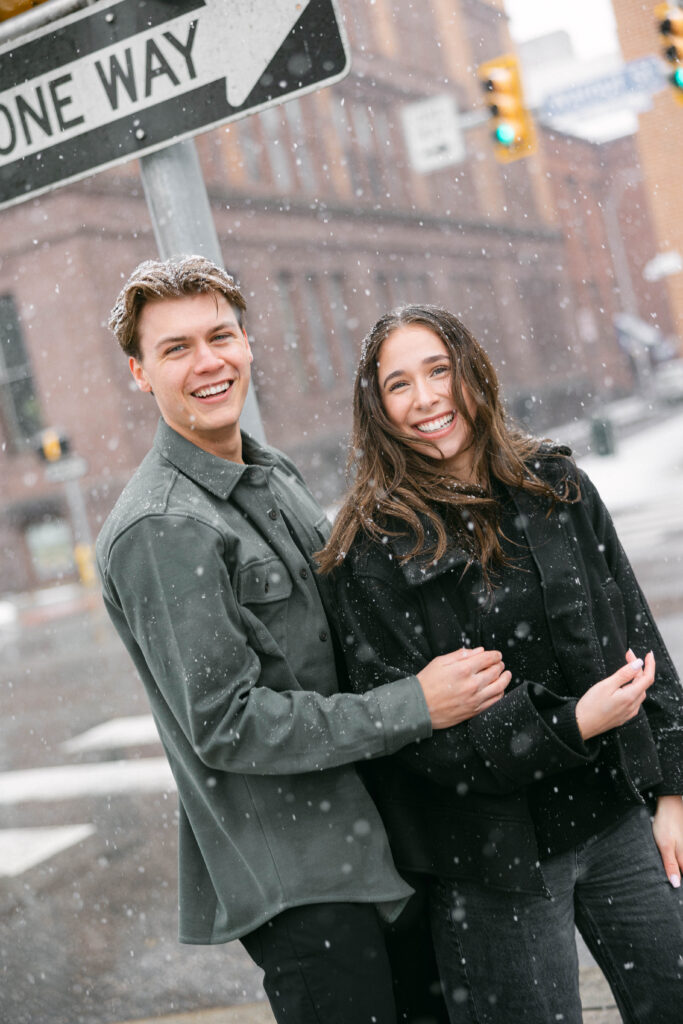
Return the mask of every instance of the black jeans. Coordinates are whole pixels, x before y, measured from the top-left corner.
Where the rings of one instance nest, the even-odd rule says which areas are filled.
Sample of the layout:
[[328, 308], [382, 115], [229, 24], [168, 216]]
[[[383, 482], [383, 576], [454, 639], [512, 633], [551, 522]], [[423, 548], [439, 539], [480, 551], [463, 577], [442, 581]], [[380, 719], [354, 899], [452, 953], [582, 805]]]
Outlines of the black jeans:
[[264, 987], [278, 1024], [397, 1024], [391, 973], [381, 925], [373, 904], [329, 903], [296, 907], [284, 911], [251, 933], [242, 937], [241, 942], [255, 963], [265, 970]]
[[437, 880], [432, 890], [432, 925], [437, 956], [452, 1024], [550, 1024], [582, 1024], [575, 931], [576, 925], [609, 982], [625, 1024], [681, 1024], [683, 1000], [683, 889], [673, 890], [667, 878], [653, 836], [648, 814], [644, 809], [631, 812], [618, 825], [568, 851], [541, 863], [550, 896], [505, 892], [462, 880]]

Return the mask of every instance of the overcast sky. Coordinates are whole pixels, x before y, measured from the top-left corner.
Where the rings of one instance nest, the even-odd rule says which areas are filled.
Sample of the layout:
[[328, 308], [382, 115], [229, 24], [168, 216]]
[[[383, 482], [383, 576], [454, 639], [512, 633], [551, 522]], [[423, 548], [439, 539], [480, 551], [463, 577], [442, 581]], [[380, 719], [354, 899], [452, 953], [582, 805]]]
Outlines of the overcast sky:
[[607, 53], [617, 52], [619, 47], [611, 4], [609, 0], [525, 0], [505, 0], [506, 9], [509, 16], [511, 33], [516, 40], [521, 41], [563, 28], [569, 31], [577, 57], [587, 59]]

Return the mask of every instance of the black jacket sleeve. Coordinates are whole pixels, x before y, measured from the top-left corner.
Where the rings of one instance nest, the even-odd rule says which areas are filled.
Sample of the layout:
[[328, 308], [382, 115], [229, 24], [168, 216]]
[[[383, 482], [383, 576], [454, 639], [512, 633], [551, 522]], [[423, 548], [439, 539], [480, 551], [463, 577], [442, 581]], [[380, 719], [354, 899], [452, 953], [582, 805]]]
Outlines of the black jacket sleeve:
[[683, 794], [683, 688], [666, 646], [657, 627], [646, 599], [637, 581], [629, 560], [620, 542], [610, 515], [591, 480], [583, 471], [579, 473], [584, 505], [590, 517], [592, 527], [616, 587], [615, 600], [622, 602], [617, 612], [624, 615], [628, 644], [638, 656], [644, 657], [648, 651], [652, 650], [656, 663], [655, 682], [649, 690], [643, 707], [656, 744], [663, 780], [656, 790], [658, 794]]
[[[555, 695], [545, 687], [528, 682], [516, 687], [488, 710], [449, 729], [435, 731], [430, 738], [409, 745], [396, 755], [412, 770], [439, 783], [457, 788], [460, 793], [471, 791], [493, 794], [509, 793], [542, 777], [589, 763], [594, 755], [578, 740], [579, 750], [571, 744], [572, 730], [560, 727], [560, 721], [573, 716], [574, 700]], [[336, 621], [346, 660], [350, 688], [360, 693], [420, 670], [435, 656], [430, 649], [419, 600], [413, 589], [404, 583], [401, 571], [384, 555], [375, 561], [370, 572], [350, 556], [335, 576]]]

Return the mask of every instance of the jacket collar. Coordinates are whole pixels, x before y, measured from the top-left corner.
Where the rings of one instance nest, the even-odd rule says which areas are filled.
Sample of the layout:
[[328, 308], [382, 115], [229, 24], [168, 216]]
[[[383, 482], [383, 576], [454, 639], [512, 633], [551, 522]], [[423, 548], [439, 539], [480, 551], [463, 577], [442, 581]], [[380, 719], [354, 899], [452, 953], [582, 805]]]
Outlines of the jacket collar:
[[[415, 540], [412, 533], [405, 533], [399, 536], [389, 538], [388, 545], [403, 574], [407, 584], [411, 586], [421, 585], [454, 568], [464, 569], [469, 559], [467, 553], [461, 548], [454, 545], [449, 547], [440, 559], [413, 558], [401, 564], [401, 559], [408, 555], [414, 545]], [[425, 545], [427, 549], [435, 547], [437, 538], [436, 532], [428, 519], [420, 517], [425, 534]]]
[[[164, 420], [160, 418], [154, 442], [154, 448], [160, 456], [173, 465], [183, 474], [220, 499], [227, 500], [244, 473], [248, 470], [248, 465], [233, 462], [208, 453], [183, 437], [171, 428]], [[241, 431], [243, 454], [247, 463], [257, 465], [267, 469], [277, 464], [274, 455], [245, 432]]]

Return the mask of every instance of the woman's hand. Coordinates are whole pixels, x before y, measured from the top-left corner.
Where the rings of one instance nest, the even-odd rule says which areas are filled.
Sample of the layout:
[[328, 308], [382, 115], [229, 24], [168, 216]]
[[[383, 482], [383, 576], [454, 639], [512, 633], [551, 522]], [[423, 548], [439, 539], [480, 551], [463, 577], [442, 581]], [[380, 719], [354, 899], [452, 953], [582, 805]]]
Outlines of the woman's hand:
[[582, 738], [586, 740], [619, 726], [636, 716], [646, 694], [648, 688], [654, 681], [655, 662], [652, 652], [647, 654], [644, 663], [629, 651], [627, 655], [627, 663], [614, 674], [593, 685], [579, 700], [576, 707], [576, 719]]
[[681, 871], [683, 867], [683, 800], [680, 796], [668, 795], [659, 797], [657, 801], [657, 808], [653, 821], [653, 835], [661, 856], [666, 874], [673, 888], [679, 888], [681, 883]]
[[428, 706], [434, 729], [446, 728], [468, 719], [489, 707], [501, 698], [511, 679], [511, 673], [506, 671], [499, 651], [488, 651], [481, 647], [476, 649], [464, 648], [435, 658], [417, 674]]

